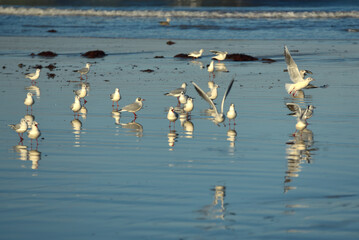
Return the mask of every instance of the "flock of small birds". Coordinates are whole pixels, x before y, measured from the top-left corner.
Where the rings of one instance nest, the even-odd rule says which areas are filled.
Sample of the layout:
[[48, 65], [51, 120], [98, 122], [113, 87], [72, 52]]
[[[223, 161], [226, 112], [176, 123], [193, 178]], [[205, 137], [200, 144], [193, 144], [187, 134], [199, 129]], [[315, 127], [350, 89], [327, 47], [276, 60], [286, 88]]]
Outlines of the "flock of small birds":
[[[237, 113], [235, 109], [235, 105], [231, 103], [228, 111], [224, 114], [224, 104], [227, 97], [230, 92], [234, 82], [234, 77], [230, 82], [223, 96], [219, 110], [213, 101], [218, 97], [218, 86], [214, 81], [214, 61], [224, 61], [228, 52], [210, 50], [214, 55], [211, 62], [207, 67], [210, 77], [208, 84], [209, 91], [205, 93], [195, 82], [191, 82], [199, 96], [205, 100], [210, 106], [210, 114], [214, 123], [218, 125], [224, 122], [227, 116], [230, 125], [232, 120], [236, 126], [235, 120]], [[284, 54], [288, 72], [293, 83], [289, 83], [285, 84], [285, 88], [290, 95], [295, 97], [314, 80], [312, 77], [305, 78], [306, 74], [312, 74], [312, 72], [307, 70], [299, 70], [290, 53], [286, 45], [284, 48]], [[176, 107], [170, 106], [166, 117], [169, 121], [169, 127], [174, 126], [176, 121], [179, 117], [179, 114], [186, 114], [186, 118], [190, 119], [192, 110], [194, 109], [193, 97], [186, 95], [187, 83], [184, 82], [180, 87], [163, 95], [176, 97], [178, 103]], [[86, 76], [86, 82], [81, 81], [81, 88], [77, 90], [73, 90], [75, 97], [74, 101], [70, 107], [74, 114], [75, 119], [79, 117], [79, 112], [87, 102], [85, 98], [88, 92], [87, 77], [91, 64], [87, 63], [85, 67], [74, 72], [80, 73], [80, 79], [84, 81], [83, 76]], [[36, 141], [38, 147], [38, 139], [41, 135], [37, 122], [33, 119], [29, 119], [22, 118], [18, 124], [10, 124], [9, 126], [19, 135], [21, 144], [24, 139], [23, 135], [26, 131], [28, 138], [32, 140]], [[137, 97], [134, 102], [119, 109], [119, 103], [121, 96], [119, 88], [117, 88], [109, 97], [112, 102], [113, 113], [129, 112], [134, 114], [133, 123], [137, 118], [136, 112], [142, 109], [144, 99]], [[300, 132], [306, 128], [308, 124], [306, 120], [312, 117], [314, 106], [310, 105], [302, 109], [298, 104], [292, 103], [287, 103], [286, 106], [292, 111], [292, 115], [297, 118], [296, 131], [293, 135], [298, 131]], [[35, 101], [31, 92], [28, 92], [24, 102], [27, 108], [28, 113], [30, 107], [31, 112]], [[26, 74], [25, 77], [31, 80], [32, 85], [36, 85], [36, 81], [40, 75], [40, 69], [36, 69], [35, 73]], [[195, 51], [188, 54], [188, 56], [196, 59], [201, 57], [204, 51], [202, 48], [200, 51]]]

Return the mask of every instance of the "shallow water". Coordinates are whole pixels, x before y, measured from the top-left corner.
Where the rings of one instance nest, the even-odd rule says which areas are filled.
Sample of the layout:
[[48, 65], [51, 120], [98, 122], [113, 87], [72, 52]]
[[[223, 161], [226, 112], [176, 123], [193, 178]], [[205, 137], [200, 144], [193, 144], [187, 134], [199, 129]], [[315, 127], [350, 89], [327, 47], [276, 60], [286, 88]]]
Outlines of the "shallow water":
[[[0, 70], [1, 86], [1, 140], [0, 230], [4, 239], [33, 239], [37, 238], [68, 239], [108, 238], [135, 239], [263, 239], [356, 239], [358, 235], [358, 169], [357, 158], [359, 145], [357, 120], [359, 111], [353, 104], [357, 100], [358, 50], [356, 41], [178, 41], [170, 48], [163, 40], [87, 39], [50, 39], [45, 43], [35, 38], [14, 38], [23, 43], [21, 48], [7, 48], [15, 39], [2, 38], [0, 65], [5, 67]], [[206, 91], [209, 77], [206, 70], [187, 60], [175, 60], [173, 55], [202, 47], [208, 52], [201, 60], [205, 64], [209, 63], [209, 49], [220, 48], [262, 57], [269, 57], [278, 61], [271, 64], [259, 62], [224, 62], [230, 72], [217, 72], [215, 82], [220, 86], [217, 106], [230, 80], [234, 77], [235, 82], [225, 104], [225, 112], [231, 102], [235, 103], [238, 114], [235, 126], [217, 126], [203, 113], [209, 106], [195, 91], [189, 81], [194, 81]], [[55, 79], [47, 78], [48, 69], [44, 69], [37, 84], [41, 95], [36, 97], [33, 113], [42, 133], [38, 148], [25, 137], [23, 144], [27, 149], [15, 150], [14, 146], [18, 145], [18, 137], [7, 125], [18, 121], [27, 113], [23, 101], [31, 81], [22, 77], [29, 67], [39, 63], [45, 66], [56, 62]], [[73, 70], [83, 67], [86, 60], [78, 56], [84, 49], [97, 46], [110, 54], [103, 59], [94, 61], [88, 77], [90, 88], [86, 106], [88, 112], [76, 122], [69, 107], [73, 101], [73, 90], [79, 88], [79, 77]], [[285, 92], [284, 85], [289, 79], [282, 54], [284, 43], [293, 51], [292, 55], [299, 66], [313, 71], [317, 86], [329, 85], [329, 87], [305, 90], [305, 98], [293, 98]], [[168, 107], [176, 105], [176, 98], [162, 95], [185, 81], [189, 84], [187, 94], [195, 98], [195, 108], [191, 117], [193, 131], [184, 130], [178, 119], [174, 128], [169, 129], [166, 117]], [[109, 95], [119, 86], [122, 97], [120, 107], [130, 103], [139, 96], [145, 99], [144, 108], [138, 112], [137, 125], [121, 125], [132, 122], [132, 113], [122, 113], [120, 119], [114, 119]], [[288, 115], [287, 102], [299, 103], [302, 107], [312, 103], [316, 108], [306, 132], [293, 138], [296, 120]], [[57, 58], [46, 60], [27, 56], [46, 46], [60, 54]], [[154, 69], [153, 73], [140, 72], [146, 69]], [[25, 64], [24, 68], [17, 67], [19, 63]]]

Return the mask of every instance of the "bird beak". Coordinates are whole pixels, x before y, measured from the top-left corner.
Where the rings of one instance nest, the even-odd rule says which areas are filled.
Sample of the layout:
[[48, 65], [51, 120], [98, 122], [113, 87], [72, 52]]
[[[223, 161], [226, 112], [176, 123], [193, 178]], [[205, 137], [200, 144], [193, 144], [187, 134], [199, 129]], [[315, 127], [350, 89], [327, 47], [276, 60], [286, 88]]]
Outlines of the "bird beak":
[[141, 101], [145, 101], [145, 99], [141, 99]]

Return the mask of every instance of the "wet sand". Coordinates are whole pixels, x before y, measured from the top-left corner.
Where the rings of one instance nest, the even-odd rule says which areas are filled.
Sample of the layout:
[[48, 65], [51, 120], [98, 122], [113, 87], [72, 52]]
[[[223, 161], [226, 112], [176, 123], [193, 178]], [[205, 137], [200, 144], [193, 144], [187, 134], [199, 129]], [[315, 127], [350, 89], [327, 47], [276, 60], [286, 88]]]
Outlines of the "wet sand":
[[[56, 239], [120, 238], [142, 239], [146, 237], [153, 239], [234, 239], [244, 235], [247, 239], [270, 238], [310, 239], [315, 238], [336, 239], [340, 238], [355, 239], [358, 233], [358, 170], [357, 157], [359, 152], [358, 125], [359, 108], [355, 107], [359, 88], [358, 77], [358, 40], [311, 40], [306, 41], [264, 40], [173, 40], [175, 45], [166, 45], [167, 40], [71, 38], [0, 37], [1, 131], [1, 207], [0, 230], [7, 239], [50, 237]], [[208, 72], [199, 66], [210, 64], [210, 49], [226, 50], [230, 53], [244, 53], [255, 57], [274, 59], [274, 63], [223, 61], [229, 72], [217, 72], [214, 81], [220, 86], [217, 107], [230, 80], [234, 77], [235, 83], [225, 103], [225, 112], [233, 102], [238, 114], [235, 126], [216, 126], [203, 111], [210, 106], [194, 91], [191, 80], [207, 91]], [[304, 98], [293, 98], [286, 93], [284, 84], [290, 82], [283, 56], [283, 45], [288, 46], [299, 68], [312, 70], [317, 88], [304, 90]], [[181, 126], [179, 119], [174, 128], [169, 129], [166, 117], [168, 108], [177, 104], [176, 99], [162, 94], [180, 86], [182, 82], [188, 82], [187, 94], [195, 98], [191, 119]], [[18, 135], [6, 125], [18, 122], [27, 113], [23, 101], [29, 89], [36, 95], [32, 113], [42, 133], [38, 147], [25, 136], [23, 144], [26, 148], [18, 146]], [[85, 66], [86, 61], [92, 64], [88, 77], [89, 88], [87, 112], [75, 121], [70, 106], [74, 99], [73, 89], [79, 89], [79, 74], [73, 71]], [[305, 133], [299, 137], [293, 137], [296, 119], [288, 115], [287, 102], [294, 102], [304, 106], [312, 103], [316, 108]], [[109, 96], [117, 86], [121, 93], [120, 107], [132, 103], [138, 96], [146, 99], [143, 109], [138, 112], [137, 124], [132, 123], [133, 113], [112, 114], [112, 103]], [[44, 67], [34, 89], [24, 73], [34, 72], [34, 65], [47, 66], [51, 64], [56, 67], [51, 71]], [[201, 49], [205, 50], [203, 57], [197, 61], [172, 58], [177, 54]], [[81, 57], [82, 53], [99, 49], [109, 55], [100, 59], [88, 59]], [[53, 58], [31, 57], [42, 51], [53, 51], [59, 55]]]

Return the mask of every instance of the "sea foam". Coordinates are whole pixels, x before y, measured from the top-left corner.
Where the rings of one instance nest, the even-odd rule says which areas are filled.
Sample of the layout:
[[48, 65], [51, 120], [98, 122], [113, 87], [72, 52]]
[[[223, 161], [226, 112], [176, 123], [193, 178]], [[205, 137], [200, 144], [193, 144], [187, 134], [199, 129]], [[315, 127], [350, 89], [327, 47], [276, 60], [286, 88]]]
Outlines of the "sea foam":
[[190, 11], [172, 10], [174, 11], [154, 10], [107, 10], [85, 9], [42, 8], [9, 7], [4, 7], [0, 6], [0, 15], [13, 15], [36, 16], [87, 16], [110, 17], [131, 17], [158, 18], [169, 17], [169, 16], [177, 18], [247, 18], [251, 19], [262, 18], [273, 18], [294, 19], [317, 18], [359, 18], [359, 11], [195, 11], [197, 10]]

